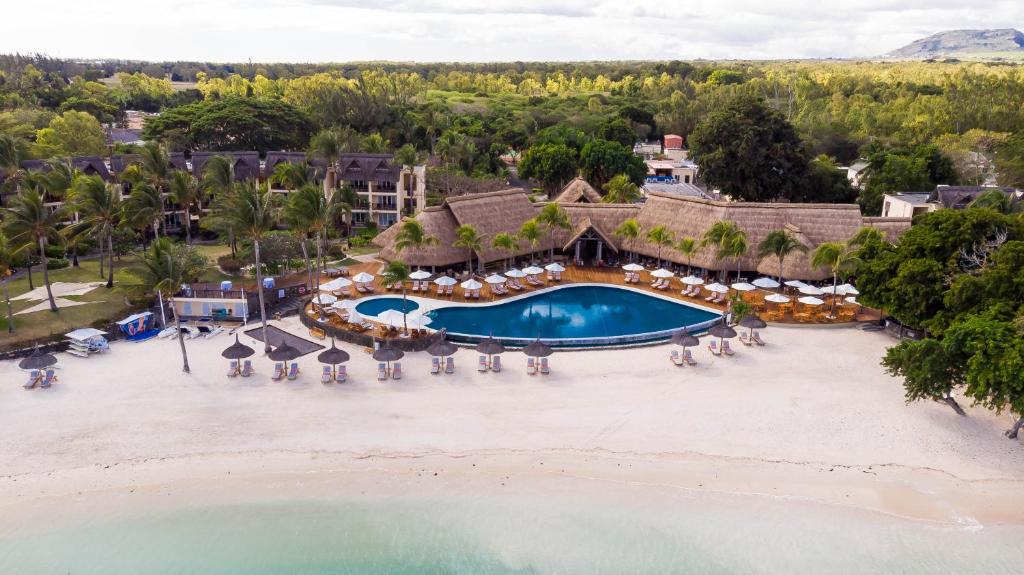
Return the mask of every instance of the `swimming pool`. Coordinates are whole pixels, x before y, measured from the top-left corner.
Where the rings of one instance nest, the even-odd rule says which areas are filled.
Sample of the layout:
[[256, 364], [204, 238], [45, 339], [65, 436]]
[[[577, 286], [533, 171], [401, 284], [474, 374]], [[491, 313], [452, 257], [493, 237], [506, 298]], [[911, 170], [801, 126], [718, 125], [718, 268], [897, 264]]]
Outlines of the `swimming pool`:
[[704, 329], [719, 319], [722, 314], [625, 288], [594, 285], [571, 285], [491, 305], [444, 306], [427, 313], [433, 320], [430, 327], [436, 329], [446, 328], [454, 340], [469, 341], [490, 335], [505, 340], [532, 340], [538, 337], [557, 345], [608, 345], [659, 340], [684, 327], [697, 331]]
[[[400, 297], [378, 297], [357, 304], [356, 311], [365, 316], [375, 316], [385, 311], [390, 310], [403, 311], [403, 299]], [[419, 308], [419, 304], [412, 300], [406, 300], [404, 309], [405, 313], [413, 312]]]

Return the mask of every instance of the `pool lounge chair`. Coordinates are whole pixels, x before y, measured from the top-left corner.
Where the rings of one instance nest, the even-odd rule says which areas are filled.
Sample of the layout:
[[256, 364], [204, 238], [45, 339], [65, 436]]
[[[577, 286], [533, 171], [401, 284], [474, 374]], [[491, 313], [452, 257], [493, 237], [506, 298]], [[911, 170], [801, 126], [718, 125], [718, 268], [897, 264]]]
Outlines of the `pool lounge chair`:
[[545, 375], [550, 373], [549, 365], [548, 362], [548, 358], [544, 357], [539, 359], [540, 363], [540, 373]]
[[491, 365], [491, 370], [495, 372], [501, 372], [501, 364], [500, 355], [496, 355], [492, 360]]
[[684, 366], [684, 361], [679, 354], [678, 350], [673, 349], [670, 354], [670, 361], [677, 366]]
[[322, 373], [321, 382], [324, 384], [330, 384], [333, 380], [333, 375], [330, 366], [324, 365]]
[[528, 357], [527, 366], [527, 373], [530, 375], [537, 375], [537, 366], [533, 357]]
[[367, 291], [363, 284], [355, 284], [355, 289], [360, 293], [366, 293]]
[[247, 377], [251, 376], [254, 372], [253, 367], [251, 360], [245, 360], [243, 366], [241, 373], [241, 377]]
[[555, 277], [553, 273], [554, 272], [548, 272], [547, 275], [547, 281], [550, 281], [548, 282], [554, 281]]
[[450, 356], [446, 358], [445, 373], [448, 374], [453, 374], [455, 371], [455, 366], [453, 357]]
[[753, 342], [760, 346], [766, 345], [762, 339], [758, 331], [754, 330], [752, 333], [751, 338]]
[[696, 360], [692, 357], [692, 353], [689, 349], [685, 349], [682, 355], [683, 359], [687, 365], [692, 366], [696, 366], [697, 364]]
[[716, 340], [711, 340], [708, 344], [708, 348], [713, 355], [717, 356], [721, 356], [722, 354], [721, 350], [718, 347]]
[[488, 371], [488, 366], [487, 359], [485, 355], [480, 355], [478, 363], [478, 372], [482, 373]]
[[395, 362], [392, 369], [392, 378], [395, 380], [401, 380], [402, 376], [401, 362]]
[[239, 363], [238, 360], [231, 360], [227, 374], [228, 377], [237, 377], [240, 373]]
[[437, 357], [433, 357], [431, 363], [431, 374], [435, 375], [440, 373], [441, 371], [440, 359]]
[[296, 380], [300, 372], [297, 362], [293, 362], [289, 371], [288, 370], [287, 378], [290, 380]]
[[286, 370], [286, 364], [279, 362], [275, 364], [275, 370], [271, 380], [280, 381], [284, 377]]
[[383, 381], [388, 379], [388, 375], [386, 365], [386, 364], [382, 362], [378, 364], [378, 373], [377, 377], [378, 381]]
[[746, 333], [740, 333], [738, 337], [741, 342], [742, 343], [747, 346], [751, 346], [754, 343], [751, 337], [749, 339]]
[[347, 379], [347, 373], [346, 368], [343, 364], [337, 368], [336, 378], [335, 376], [336, 382], [340, 383], [344, 383]]
[[47, 388], [51, 386], [57, 379], [54, 369], [47, 369], [45, 372], [45, 376], [40, 384], [41, 388]]
[[29, 378], [23, 386], [25, 389], [29, 389], [33, 388], [42, 381], [42, 373], [38, 370], [32, 370], [29, 375]]
[[731, 356], [735, 353], [732, 349], [728, 340], [723, 340], [722, 345], [722, 352], [726, 354], [724, 355]]
[[668, 290], [671, 286], [670, 280], [666, 278], [658, 288], [660, 290]]

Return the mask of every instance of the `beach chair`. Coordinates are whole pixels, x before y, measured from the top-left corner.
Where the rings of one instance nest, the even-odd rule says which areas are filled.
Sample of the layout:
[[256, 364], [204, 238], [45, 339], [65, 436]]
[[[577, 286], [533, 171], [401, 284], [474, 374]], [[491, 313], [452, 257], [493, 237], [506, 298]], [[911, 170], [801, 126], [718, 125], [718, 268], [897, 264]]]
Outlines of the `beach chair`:
[[722, 347], [721, 351], [726, 354], [724, 355], [730, 356], [734, 355], [735, 352], [732, 350], [728, 340], [723, 340]]
[[38, 370], [32, 370], [29, 375], [29, 378], [23, 386], [25, 389], [29, 389], [34, 388], [37, 384], [41, 382], [42, 378], [42, 373]]
[[401, 380], [402, 376], [401, 362], [395, 362], [392, 369], [392, 378], [395, 380]]
[[388, 375], [386, 365], [386, 364], [382, 362], [378, 364], [378, 375], [377, 377], [378, 381], [383, 381], [388, 379]]
[[552, 282], [550, 281], [554, 281], [554, 275], [552, 272], [548, 272], [547, 275], [547, 281]]
[[446, 357], [445, 374], [453, 374], [455, 371], [455, 366], [453, 357]]
[[533, 357], [528, 357], [527, 366], [527, 373], [530, 375], [536, 375], [537, 371], [537, 366]]
[[650, 287], [655, 288], [659, 287], [661, 284], [663, 280], [660, 278], [656, 279], [650, 283]]
[[485, 355], [480, 355], [478, 363], [478, 372], [482, 373], [488, 371], [488, 366], [487, 359]]
[[753, 341], [752, 338], [748, 338], [747, 333], [740, 333], [739, 336], [738, 336], [740, 340], [744, 345], [749, 346], [753, 345]]
[[495, 372], [501, 372], [501, 366], [500, 355], [496, 355], [492, 360], [491, 366], [491, 370]]
[[683, 359], [687, 365], [691, 366], [695, 366], [697, 363], [692, 356], [690, 349], [685, 349], [682, 354]]
[[57, 379], [54, 369], [47, 369], [45, 372], [45, 376], [40, 383], [40, 387], [47, 388], [51, 386]]
[[335, 379], [338, 383], [344, 383], [347, 379], [347, 373], [346, 368], [343, 364], [337, 368], [337, 373]]
[[712, 301], [716, 299], [718, 294], [713, 292], [708, 296], [704, 298], [704, 301], [711, 303]]
[[298, 376], [300, 371], [297, 363], [293, 362], [287, 376], [288, 380], [296, 380]]
[[437, 357], [433, 357], [431, 364], [431, 374], [435, 375], [440, 373], [441, 371], [440, 359]]
[[241, 377], [250, 377], [254, 373], [253, 366], [251, 360], [245, 360], [243, 366], [241, 373]]
[[540, 367], [539, 369], [541, 374], [549, 374], [550, 372], [548, 361], [548, 358], [544, 357], [540, 359]]
[[560, 282], [562, 278], [561, 277], [561, 272], [555, 272], [554, 277], [554, 278], [556, 282]]
[[227, 374], [228, 377], [237, 377], [240, 373], [239, 364], [237, 360], [231, 360]]
[[329, 384], [333, 379], [333, 375], [330, 366], [324, 365], [322, 373], [321, 382], [324, 384]]
[[682, 358], [679, 354], [678, 350], [673, 349], [670, 354], [670, 358], [673, 364], [677, 366], [683, 366], [684, 362]]
[[275, 364], [275, 370], [271, 380], [280, 381], [284, 376], [286, 371], [286, 367], [284, 363], [279, 362]]
[[660, 290], [667, 290], [671, 287], [670, 280], [667, 279], [666, 278], [658, 288]]
[[717, 340], [711, 340], [708, 344], [708, 348], [713, 355], [717, 356], [721, 356], [721, 352], [717, 344]]
[[752, 331], [751, 339], [753, 342], [760, 346], [766, 345], [762, 339], [758, 331]]

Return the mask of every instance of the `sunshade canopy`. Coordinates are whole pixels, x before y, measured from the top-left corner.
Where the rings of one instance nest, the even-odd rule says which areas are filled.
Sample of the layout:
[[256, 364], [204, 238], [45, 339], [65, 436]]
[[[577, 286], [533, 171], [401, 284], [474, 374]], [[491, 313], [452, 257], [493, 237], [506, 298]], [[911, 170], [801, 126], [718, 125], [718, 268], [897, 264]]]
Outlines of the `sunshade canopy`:
[[692, 275], [690, 275], [680, 279], [680, 281], [685, 284], [690, 285], [701, 285], [705, 283], [703, 279]]
[[470, 280], [464, 281], [459, 286], [465, 290], [477, 290], [482, 288], [482, 284], [478, 281], [473, 279], [468, 279]]
[[501, 275], [493, 274], [485, 278], [485, 282], [489, 284], [494, 285], [503, 284], [507, 282], [507, 278]]
[[418, 270], [409, 274], [409, 278], [413, 280], [425, 280], [429, 278], [432, 274], [424, 270]]
[[489, 337], [481, 342], [475, 347], [477, 352], [489, 355], [499, 354], [504, 352], [504, 346], [500, 341], [496, 340], [492, 337]]
[[760, 288], [767, 289], [778, 288], [780, 286], [779, 282], [773, 279], [766, 277], [762, 277], [754, 280], [752, 284]]
[[699, 339], [695, 336], [684, 330], [674, 334], [671, 340], [673, 344], [685, 347], [699, 345]]
[[351, 279], [357, 283], [366, 283], [374, 281], [375, 276], [366, 272], [361, 272]]
[[811, 296], [806, 296], [798, 298], [799, 302], [806, 305], [812, 305], [814, 306], [821, 305], [825, 302], [818, 298]]
[[442, 357], [452, 355], [458, 350], [458, 346], [444, 339], [442, 339], [428, 347], [426, 351], [429, 355]]
[[267, 357], [274, 361], [290, 361], [302, 356], [301, 352], [295, 348], [286, 343], [285, 343], [270, 352]]
[[405, 356], [403, 351], [389, 346], [385, 344], [373, 352], [372, 356], [374, 360], [387, 362], [396, 361]]
[[506, 277], [516, 278], [520, 278], [525, 277], [525, 273], [518, 269], [514, 268], [504, 272]]
[[222, 352], [222, 357], [235, 360], [250, 357], [255, 353], [254, 349], [244, 344], [240, 343], [237, 332], [236, 335], [236, 341]]
[[738, 282], [740, 283], [735, 283], [730, 286], [733, 289], [737, 291], [751, 291], [757, 288], [753, 284], [742, 282]]
[[629, 263], [622, 266], [622, 269], [629, 272], [639, 272], [644, 270], [645, 268], [641, 265], [634, 263]]
[[449, 276], [442, 276], [435, 279], [434, 283], [441, 286], [449, 286], [457, 284], [457, 280]]
[[22, 369], [42, 369], [54, 365], [58, 361], [56, 357], [48, 353], [43, 352], [40, 348], [36, 348], [31, 355], [21, 360], [18, 365]]
[[739, 322], [740, 326], [757, 329], [765, 328], [767, 325], [765, 321], [755, 315], [747, 315], [742, 318]]
[[537, 339], [526, 346], [523, 350], [526, 355], [532, 357], [545, 357], [550, 356], [553, 352], [553, 348]]
[[774, 303], [787, 303], [791, 300], [789, 297], [779, 294], [771, 294], [765, 297], [766, 301]]
[[335, 365], [343, 363], [350, 359], [350, 355], [345, 351], [337, 348], [333, 338], [332, 340], [332, 344], [330, 348], [318, 354], [317, 358], [319, 362], [331, 365]]
[[556, 262], [549, 264], [543, 268], [548, 271], [557, 273], [564, 272], [565, 268], [561, 265]]
[[708, 332], [710, 336], [721, 338], [731, 338], [736, 337], [737, 333], [734, 329], [722, 323], [718, 323], [711, 327]]

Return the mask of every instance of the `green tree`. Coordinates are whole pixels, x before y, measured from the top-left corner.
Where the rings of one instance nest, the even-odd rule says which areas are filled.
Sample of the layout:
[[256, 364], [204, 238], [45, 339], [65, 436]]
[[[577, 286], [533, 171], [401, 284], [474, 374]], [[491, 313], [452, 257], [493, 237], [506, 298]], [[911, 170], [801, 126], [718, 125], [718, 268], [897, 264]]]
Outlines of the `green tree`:
[[632, 262], [635, 254], [635, 242], [642, 234], [642, 230], [636, 218], [629, 218], [621, 223], [613, 233], [616, 236], [622, 238], [628, 242], [630, 254], [629, 260]]
[[606, 195], [602, 197], [601, 202], [606, 203], [626, 204], [638, 202], [641, 198], [641, 194], [638, 186], [634, 183], [624, 174], [620, 174], [615, 176], [604, 185]]
[[290, 162], [281, 162], [275, 165], [272, 173], [269, 179], [271, 184], [278, 185], [287, 190], [296, 190], [309, 182], [309, 175], [307, 167], [303, 164]]
[[409, 249], [420, 249], [430, 246], [436, 245], [440, 242], [437, 237], [428, 234], [420, 221], [406, 216], [401, 222], [399, 231], [396, 235], [394, 243], [394, 249], [399, 252]]
[[[481, 251], [483, 243], [483, 237], [479, 235], [475, 227], [469, 224], [462, 224], [456, 230], [456, 239], [453, 243], [454, 247], [462, 248], [467, 250], [467, 270], [470, 275], [473, 271], [472, 263], [473, 253]], [[481, 268], [483, 263], [481, 260]]]
[[646, 166], [642, 158], [634, 154], [632, 149], [619, 143], [598, 139], [585, 144], [580, 155], [580, 166], [583, 177], [596, 187], [602, 187], [616, 175], [623, 174], [632, 182], [637, 185], [642, 184], [646, 176]]
[[520, 159], [517, 172], [523, 177], [537, 180], [543, 183], [549, 194], [560, 188], [577, 174], [578, 168], [577, 151], [562, 143], [546, 143], [533, 145], [523, 153]]
[[734, 222], [726, 220], [722, 220], [714, 223], [705, 233], [701, 242], [701, 247], [712, 245], [716, 247], [716, 260], [735, 259], [737, 267], [737, 281], [739, 280], [741, 260], [748, 250], [747, 233]]
[[227, 215], [230, 210], [235, 189], [235, 181], [233, 163], [223, 156], [213, 156], [203, 166], [201, 179], [199, 183], [200, 188], [212, 199], [211, 206], [211, 213], [200, 221], [201, 226], [226, 235], [233, 256], [237, 256], [237, 250], [236, 231], [234, 227], [235, 220]]
[[853, 188], [847, 176], [845, 168], [841, 170], [831, 158], [825, 155], [821, 155], [810, 162], [808, 172], [808, 179], [805, 192], [802, 197], [804, 201], [823, 203], [851, 203], [857, 200], [858, 194], [857, 190]]
[[699, 241], [695, 238], [687, 236], [679, 239], [675, 246], [676, 250], [683, 254], [686, 258], [687, 274], [691, 273], [692, 265], [691, 267], [692, 256], [697, 252], [700, 247]]
[[568, 214], [563, 207], [556, 203], [549, 203], [542, 208], [535, 218], [538, 223], [542, 225], [547, 232], [549, 237], [550, 249], [550, 260], [554, 260], [554, 232], [559, 229], [566, 230], [571, 230], [571, 221]]
[[114, 254], [113, 237], [115, 231], [122, 221], [123, 214], [120, 192], [114, 186], [107, 184], [98, 176], [83, 176], [75, 179], [71, 197], [73, 209], [79, 214], [79, 221], [65, 230], [65, 234], [84, 234], [95, 238], [100, 248], [100, 261], [101, 277], [104, 253], [106, 249], [109, 264], [108, 269], [107, 288], [112, 288], [114, 284]]
[[657, 255], [659, 268], [662, 264], [661, 254], [663, 248], [672, 246], [674, 242], [674, 234], [664, 226], [657, 226], [647, 231], [645, 238], [651, 244], [657, 246]]
[[782, 229], [769, 232], [758, 246], [758, 258], [764, 258], [770, 256], [775, 256], [778, 260], [779, 267], [778, 280], [781, 284], [783, 280], [783, 273], [784, 259], [791, 254], [798, 251], [805, 253], [808, 251], [806, 246], [799, 242], [796, 237], [787, 230]]
[[2, 285], [3, 294], [7, 309], [7, 329], [8, 333], [14, 333], [15, 329], [12, 306], [11, 307], [8, 283], [9, 279], [12, 274], [12, 270], [14, 263], [15, 251], [11, 246], [3, 233], [0, 233], [0, 285]]
[[597, 132], [597, 137], [604, 140], [612, 141], [631, 148], [637, 141], [637, 134], [630, 125], [628, 121], [622, 118], [613, 118], [601, 125]]
[[530, 219], [523, 223], [518, 232], [517, 236], [528, 243], [531, 249], [531, 265], [533, 262], [533, 258], [543, 232], [541, 226], [536, 219]]
[[[380, 274], [382, 281], [388, 284], [396, 284], [401, 285], [403, 302], [403, 310], [408, 309], [407, 304], [407, 289], [406, 282], [409, 281], [410, 267], [400, 260], [394, 260], [387, 263]], [[408, 336], [407, 314], [403, 313], [403, 333]]]
[[[140, 280], [143, 288], [148, 291], [156, 293], [162, 301], [162, 293], [175, 294], [182, 285], [196, 281], [205, 270], [206, 262], [193, 248], [174, 244], [167, 238], [160, 238], [155, 240], [141, 258], [142, 268], [136, 273]], [[175, 321], [183, 362], [183, 372], [190, 373], [190, 367], [182, 333], [180, 316], [175, 312]]]
[[892, 192], [919, 192], [930, 191], [940, 184], [957, 184], [959, 180], [954, 166], [951, 160], [939, 152], [935, 145], [924, 145], [910, 150], [877, 148], [868, 157], [870, 164], [866, 174], [867, 179], [863, 192], [858, 200], [865, 215], [876, 216], [880, 214], [884, 194]]
[[1022, 129], [995, 147], [994, 162], [996, 170], [999, 176], [999, 180], [1002, 185], [1018, 188], [1024, 188], [1024, 129]]
[[758, 97], [738, 96], [707, 115], [696, 127], [689, 139], [691, 155], [699, 166], [702, 178], [710, 186], [718, 188], [725, 194], [736, 200], [753, 201], [771, 201], [782, 199], [801, 201], [805, 199], [808, 159], [797, 133], [782, 114], [770, 108]]
[[193, 209], [202, 210], [201, 202], [202, 194], [198, 183], [191, 174], [183, 170], [173, 170], [168, 185], [168, 189], [173, 200], [184, 212], [182, 225], [185, 230], [186, 244], [192, 244], [191, 226]]
[[106, 154], [106, 136], [99, 122], [91, 114], [70, 110], [52, 119], [48, 127], [36, 131], [35, 146], [35, 154], [40, 157], [99, 155]]
[[[230, 220], [232, 229], [236, 230], [238, 234], [252, 242], [254, 263], [256, 274], [262, 333], [267, 334], [266, 312], [260, 255], [260, 242], [268, 232], [274, 229], [276, 222], [276, 207], [274, 206], [272, 194], [266, 186], [261, 186], [251, 182], [242, 182], [236, 185], [236, 191], [231, 195], [225, 216]], [[264, 336], [265, 351], [270, 352], [269, 338]]]
[[266, 98], [247, 98], [232, 96], [226, 98], [206, 100], [167, 109], [159, 116], [147, 120], [142, 137], [147, 140], [160, 140], [172, 133], [182, 134], [193, 149], [238, 150], [257, 150], [261, 152], [276, 149], [295, 149], [303, 147], [309, 140], [312, 124], [307, 115], [283, 100]]
[[505, 252], [506, 256], [505, 266], [506, 270], [510, 268], [510, 261], [515, 251], [519, 249], [518, 239], [514, 234], [510, 234], [505, 232], [497, 233], [492, 240], [492, 247]]
[[10, 206], [3, 209], [3, 218], [4, 232], [7, 236], [11, 245], [16, 246], [17, 251], [32, 246], [37, 248], [43, 266], [44, 282], [51, 311], [58, 311], [52, 291], [48, 274], [46, 247], [51, 242], [59, 243], [61, 239], [59, 227], [66, 214], [66, 208], [62, 206], [52, 211], [44, 204], [43, 194], [35, 189], [24, 189], [10, 200]]
[[[812, 267], [827, 267], [833, 276], [833, 297], [835, 288], [838, 284], [838, 278], [840, 274], [846, 275], [854, 272], [861, 261], [857, 254], [857, 250], [845, 243], [839, 242], [826, 242], [818, 245], [812, 253], [811, 262]], [[834, 309], [836, 297], [832, 298], [831, 308]]]
[[126, 219], [136, 227], [143, 230], [147, 227], [151, 227], [155, 239], [160, 237], [159, 230], [164, 211], [164, 200], [158, 189], [146, 181], [135, 185], [123, 206]]
[[1018, 213], [1024, 210], [1024, 202], [1014, 200], [1012, 196], [1001, 190], [989, 190], [977, 196], [969, 205], [970, 208], [989, 209], [1005, 214]]

